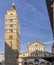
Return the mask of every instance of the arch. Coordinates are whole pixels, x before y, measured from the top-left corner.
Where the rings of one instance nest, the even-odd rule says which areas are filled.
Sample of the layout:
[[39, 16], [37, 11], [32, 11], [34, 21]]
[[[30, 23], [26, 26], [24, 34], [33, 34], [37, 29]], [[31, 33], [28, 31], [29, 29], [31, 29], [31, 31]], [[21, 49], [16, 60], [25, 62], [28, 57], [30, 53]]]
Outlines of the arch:
[[50, 63], [47, 63], [47, 65], [50, 65]]
[[34, 60], [35, 63], [39, 63], [39, 60], [37, 59]]
[[41, 62], [40, 65], [45, 65], [45, 62]]
[[28, 65], [33, 65], [32, 61], [31, 63], [30, 61]]
[[34, 64], [37, 65], [39, 64]]
[[24, 65], [27, 65], [27, 62], [24, 62]]

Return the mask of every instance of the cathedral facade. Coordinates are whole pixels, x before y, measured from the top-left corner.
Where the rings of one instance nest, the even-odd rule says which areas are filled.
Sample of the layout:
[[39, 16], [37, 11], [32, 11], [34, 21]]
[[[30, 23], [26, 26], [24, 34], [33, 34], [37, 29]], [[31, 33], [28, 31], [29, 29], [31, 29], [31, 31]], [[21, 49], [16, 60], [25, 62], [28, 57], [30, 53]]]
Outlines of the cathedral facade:
[[28, 43], [28, 48], [27, 52], [21, 53], [19, 54], [18, 63], [20, 65], [51, 65], [51, 63], [43, 58], [47, 57], [53, 57], [53, 54], [52, 54], [48, 52], [46, 52], [45, 47], [46, 49], [46, 45], [42, 43], [38, 42], [34, 42], [29, 44]]

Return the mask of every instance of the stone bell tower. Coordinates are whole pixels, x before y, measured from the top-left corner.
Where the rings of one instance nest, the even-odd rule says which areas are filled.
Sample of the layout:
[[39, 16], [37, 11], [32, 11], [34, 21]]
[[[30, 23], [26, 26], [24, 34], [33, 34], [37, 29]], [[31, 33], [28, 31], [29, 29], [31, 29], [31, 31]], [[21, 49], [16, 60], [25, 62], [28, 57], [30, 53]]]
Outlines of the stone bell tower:
[[14, 3], [12, 3], [12, 6], [10, 10], [8, 10], [5, 16], [5, 65], [18, 65], [17, 61], [20, 50], [20, 25], [18, 16], [16, 10]]

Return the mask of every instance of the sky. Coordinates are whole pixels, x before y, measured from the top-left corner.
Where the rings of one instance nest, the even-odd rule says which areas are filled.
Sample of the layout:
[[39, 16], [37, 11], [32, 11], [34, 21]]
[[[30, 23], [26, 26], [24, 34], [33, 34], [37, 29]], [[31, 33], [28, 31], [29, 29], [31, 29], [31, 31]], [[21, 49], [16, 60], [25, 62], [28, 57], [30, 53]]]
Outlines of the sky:
[[[14, 0], [14, 3], [16, 8], [17, 13], [19, 17], [20, 27], [20, 44], [21, 52], [27, 51], [27, 47], [28, 43], [32, 43], [38, 41], [46, 44], [46, 51], [50, 52], [51, 50], [52, 43], [53, 39], [52, 36], [52, 32], [50, 24], [50, 22], [47, 10], [45, 0]], [[1, 53], [4, 53], [5, 49], [4, 42], [4, 32], [5, 28], [4, 30], [5, 25], [4, 27], [5, 21], [5, 15], [8, 9], [9, 10], [11, 8], [13, 1], [13, 0], [0, 0], [0, 62], [1, 60]]]

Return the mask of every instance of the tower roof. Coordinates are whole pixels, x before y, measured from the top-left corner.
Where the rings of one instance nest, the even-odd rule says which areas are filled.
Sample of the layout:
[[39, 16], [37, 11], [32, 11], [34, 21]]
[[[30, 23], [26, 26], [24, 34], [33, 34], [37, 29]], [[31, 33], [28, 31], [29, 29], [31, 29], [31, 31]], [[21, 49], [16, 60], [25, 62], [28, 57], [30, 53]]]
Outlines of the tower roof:
[[14, 3], [12, 3], [11, 11], [12, 10], [16, 10]]

